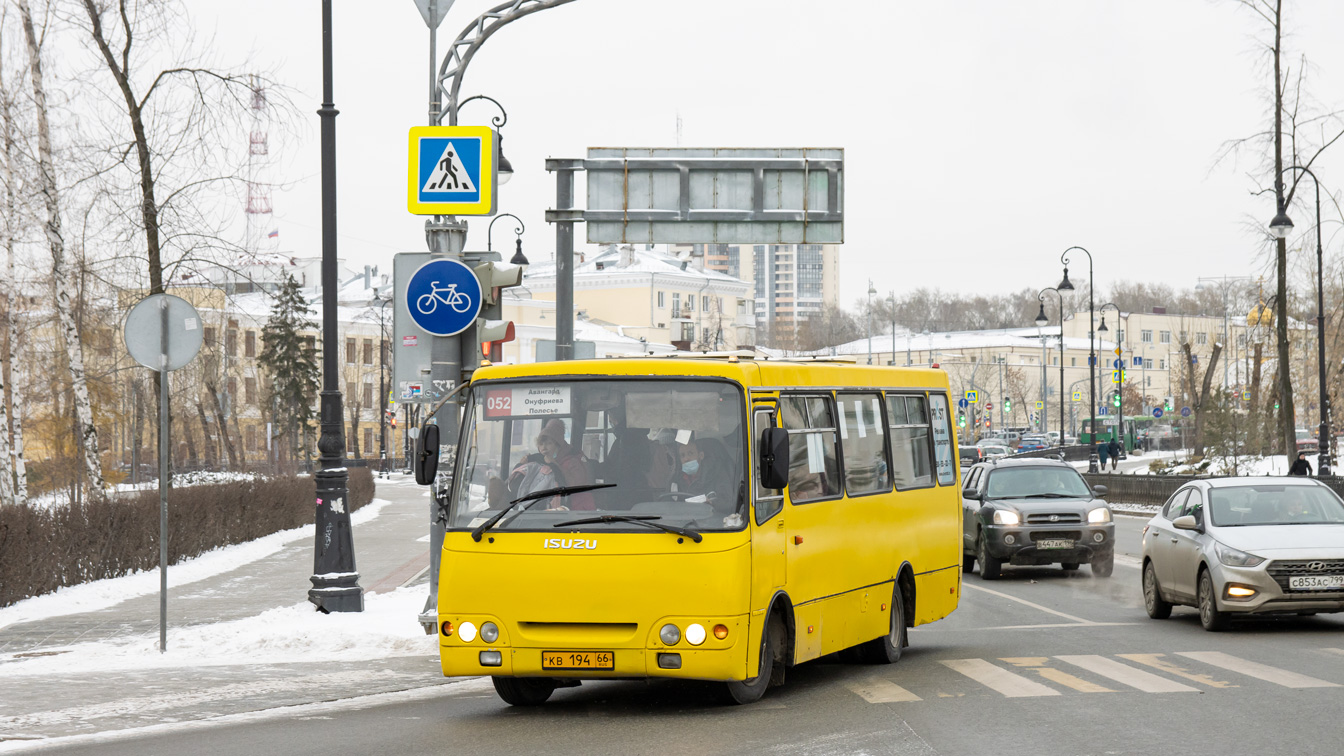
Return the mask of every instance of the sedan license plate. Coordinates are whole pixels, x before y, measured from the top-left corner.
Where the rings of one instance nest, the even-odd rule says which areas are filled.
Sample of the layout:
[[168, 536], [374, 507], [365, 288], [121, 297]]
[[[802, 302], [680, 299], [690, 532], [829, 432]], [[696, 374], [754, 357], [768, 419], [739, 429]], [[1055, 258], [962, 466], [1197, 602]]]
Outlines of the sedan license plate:
[[1036, 542], [1036, 546], [1041, 549], [1070, 549], [1074, 548], [1074, 541], [1069, 539], [1041, 539]]
[[614, 653], [607, 651], [574, 652], [562, 651], [542, 651], [542, 669], [562, 670], [567, 669], [614, 669]]
[[1344, 575], [1312, 575], [1308, 576], [1293, 576], [1289, 578], [1289, 589], [1294, 590], [1335, 590], [1344, 589]]

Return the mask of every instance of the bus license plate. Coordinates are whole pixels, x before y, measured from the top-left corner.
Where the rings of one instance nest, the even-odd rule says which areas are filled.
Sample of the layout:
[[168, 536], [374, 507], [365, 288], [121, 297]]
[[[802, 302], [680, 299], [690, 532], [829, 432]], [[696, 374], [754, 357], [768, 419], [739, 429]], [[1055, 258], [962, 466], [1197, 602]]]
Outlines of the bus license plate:
[[1344, 589], [1344, 575], [1313, 575], [1309, 576], [1294, 576], [1289, 578], [1289, 589], [1294, 590], [1333, 590]]
[[1070, 549], [1074, 548], [1074, 541], [1067, 539], [1042, 539], [1036, 542], [1037, 547], [1041, 549]]
[[542, 651], [542, 669], [614, 669], [614, 653], [607, 651], [570, 652]]

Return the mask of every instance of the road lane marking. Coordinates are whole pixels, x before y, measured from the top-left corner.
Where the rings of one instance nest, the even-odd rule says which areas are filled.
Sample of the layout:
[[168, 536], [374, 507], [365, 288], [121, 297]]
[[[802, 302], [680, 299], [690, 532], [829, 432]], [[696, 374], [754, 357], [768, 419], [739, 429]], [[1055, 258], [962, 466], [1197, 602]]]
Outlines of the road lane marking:
[[1336, 648], [1324, 648], [1323, 651], [1330, 653], [1335, 655], [1344, 656], [1344, 649]]
[[1114, 554], [1114, 565], [1138, 569], [1142, 567], [1141, 558], [1125, 554]]
[[1058, 696], [1060, 692], [1022, 676], [1008, 671], [982, 659], [960, 659], [956, 660], [942, 660], [940, 663], [1010, 698], [1025, 697]]
[[1088, 693], [1115, 692], [1114, 690], [1105, 687], [1077, 677], [1057, 668], [1049, 667], [1049, 657], [1015, 657], [1011, 658], [1001, 658], [1001, 661], [1036, 672], [1041, 677], [1081, 692]]
[[1066, 655], [1054, 657], [1060, 660], [1087, 670], [1094, 673], [1145, 692], [1154, 693], [1177, 692], [1199, 692], [1195, 688], [1146, 672], [1099, 655]]
[[920, 697], [898, 685], [882, 678], [874, 676], [853, 681], [846, 684], [847, 688], [870, 703], [889, 703], [922, 701]]
[[1258, 679], [1291, 688], [1309, 688], [1342, 687], [1337, 684], [1263, 664], [1242, 659], [1220, 652], [1181, 652], [1177, 654], [1200, 662]]
[[1008, 594], [971, 584], [963, 583], [963, 587], [983, 592], [1013, 601], [1038, 610], [1044, 612], [1067, 619], [1080, 624], [1091, 625], [1101, 624], [1055, 610]]
[[1166, 654], [1117, 654], [1118, 657], [1149, 666], [1167, 673], [1216, 688], [1233, 688], [1241, 686], [1230, 682], [1217, 680], [1206, 674], [1192, 672], [1163, 659]]
[[1150, 623], [1126, 622], [1102, 622], [1074, 623], [1065, 623], [1019, 625], [965, 628], [945, 628], [929, 627], [913, 628], [910, 632], [924, 632], [933, 631], [942, 633], [951, 632], [976, 632], [994, 630], [1050, 629], [1055, 628], [1087, 628], [1146, 625]]

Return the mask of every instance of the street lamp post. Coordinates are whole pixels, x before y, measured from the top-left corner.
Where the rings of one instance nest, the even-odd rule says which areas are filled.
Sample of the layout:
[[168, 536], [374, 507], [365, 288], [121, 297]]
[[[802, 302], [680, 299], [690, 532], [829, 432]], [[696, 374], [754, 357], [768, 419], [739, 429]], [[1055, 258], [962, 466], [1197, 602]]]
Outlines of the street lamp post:
[[[1125, 365], [1122, 354], [1116, 354], [1120, 365], [1116, 373], [1116, 394], [1118, 398], [1117, 406], [1120, 453], [1119, 459], [1127, 459], [1127, 447], [1126, 428], [1123, 409], [1123, 396]], [[1116, 351], [1122, 352], [1120, 345], [1120, 335], [1124, 330], [1121, 323], [1122, 315], [1120, 308], [1113, 303], [1105, 303], [1097, 309], [1103, 313], [1098, 332], [1103, 333], [1109, 330], [1105, 322], [1104, 312], [1107, 307], [1116, 309], [1117, 329]]]
[[387, 334], [386, 306], [395, 300], [391, 297], [383, 298], [378, 298], [380, 311], [379, 316], [380, 334], [379, 355], [379, 384], [380, 388], [379, 413], [380, 418], [379, 439], [380, 478], [388, 475], [387, 411], [388, 394], [385, 373], [386, 369], [385, 360], [390, 344]]
[[[1069, 253], [1075, 250], [1083, 252], [1087, 257], [1089, 265], [1089, 329], [1088, 333], [1089, 343], [1089, 425], [1095, 443], [1096, 435], [1096, 380], [1097, 358], [1095, 348], [1095, 324], [1093, 262], [1090, 252], [1079, 246], [1074, 246], [1065, 250], [1061, 256], [1061, 263], [1065, 266], [1063, 279], [1057, 287], [1057, 291], [1074, 291], [1075, 287], [1068, 277]], [[1090, 453], [1089, 458], [1089, 472], [1094, 473], [1099, 472], [1099, 461], [1096, 453]]]
[[[1310, 176], [1313, 180], [1315, 191], [1317, 263], [1317, 321], [1319, 405], [1318, 454], [1318, 475], [1329, 475], [1331, 468], [1329, 437], [1329, 403], [1326, 379], [1325, 348], [1325, 319], [1323, 301], [1323, 249], [1321, 235], [1320, 192], [1319, 180], [1310, 169], [1294, 165], [1286, 168], [1278, 175], [1276, 183], [1281, 183], [1283, 173], [1289, 171], [1300, 171]], [[1287, 215], [1285, 205], [1280, 201], [1277, 214], [1271, 222], [1269, 229], [1276, 239], [1285, 239], [1294, 225]]]
[[320, 110], [322, 235], [322, 361], [323, 385], [320, 394], [320, 434], [318, 446], [321, 469], [315, 473], [316, 501], [314, 570], [307, 598], [323, 613], [363, 611], [363, 592], [358, 583], [348, 502], [348, 474], [346, 469], [342, 395], [339, 388], [337, 361], [338, 350], [336, 188], [335, 116], [339, 113], [333, 104], [332, 1], [322, 0], [323, 101]]
[[867, 292], [868, 297], [867, 314], [867, 327], [868, 355], [867, 364], [871, 366], [872, 362], [872, 298], [876, 291], [871, 279], [868, 280], [869, 285]]
[[1035, 321], [1038, 326], [1045, 326], [1048, 322], [1044, 310], [1044, 296], [1046, 292], [1054, 292], [1059, 300], [1059, 307], [1058, 311], [1060, 332], [1059, 337], [1059, 370], [1060, 414], [1059, 421], [1060, 433], [1059, 444], [1063, 447], [1065, 436], [1065, 402], [1064, 369], [1063, 294], [1056, 288], [1048, 287], [1038, 292], [1038, 300], [1040, 304], [1040, 311]]

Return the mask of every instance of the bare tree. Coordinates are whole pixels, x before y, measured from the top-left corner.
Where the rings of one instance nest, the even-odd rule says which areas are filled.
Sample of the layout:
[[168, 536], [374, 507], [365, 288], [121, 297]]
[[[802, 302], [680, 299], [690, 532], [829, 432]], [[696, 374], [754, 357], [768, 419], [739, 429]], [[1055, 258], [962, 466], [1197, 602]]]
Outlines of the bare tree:
[[43, 78], [40, 46], [33, 22], [28, 0], [17, 0], [27, 43], [30, 76], [34, 99], [34, 108], [38, 126], [38, 179], [47, 215], [45, 234], [52, 258], [53, 305], [58, 319], [58, 329], [65, 346], [72, 385], [75, 415], [82, 443], [85, 477], [91, 498], [98, 499], [104, 495], [104, 485], [99, 458], [99, 437], [94, 423], [84, 366], [83, 349], [71, 306], [71, 298], [74, 282], [67, 258], [62, 230], [59, 191], [54, 164], [47, 101]]
[[1194, 450], [1196, 455], [1202, 455], [1204, 451], [1204, 443], [1203, 432], [1205, 416], [1209, 408], [1208, 401], [1213, 374], [1224, 347], [1221, 343], [1215, 343], [1211, 357], [1197, 388], [1196, 387], [1197, 374], [1196, 365], [1189, 342], [1185, 341], [1180, 345], [1184, 361], [1181, 374], [1185, 377], [1185, 389], [1187, 393], [1189, 404], [1192, 408], [1195, 420]]
[[[1284, 176], [1285, 166], [1302, 166], [1310, 168], [1325, 149], [1344, 136], [1338, 112], [1314, 112], [1303, 92], [1307, 66], [1304, 56], [1295, 72], [1283, 64], [1284, 0], [1237, 0], [1237, 4], [1253, 13], [1266, 27], [1269, 39], [1264, 43], [1264, 52], [1269, 61], [1273, 76], [1272, 125], [1268, 130], [1228, 143], [1224, 154], [1231, 154], [1248, 145], [1271, 152], [1270, 158], [1263, 167], [1272, 169], [1272, 188], [1279, 210], [1293, 205], [1303, 174], [1294, 171]], [[1277, 361], [1282, 366], [1290, 365], [1287, 239], [1273, 239], [1276, 280], [1275, 307], [1275, 328]], [[1279, 437], [1284, 453], [1291, 454], [1296, 448], [1294, 394], [1289, 370], [1279, 369], [1276, 389], [1279, 397], [1278, 423]], [[1285, 137], [1288, 142], [1288, 154], [1285, 160]], [[1261, 189], [1258, 193], [1268, 193], [1269, 189]]]

